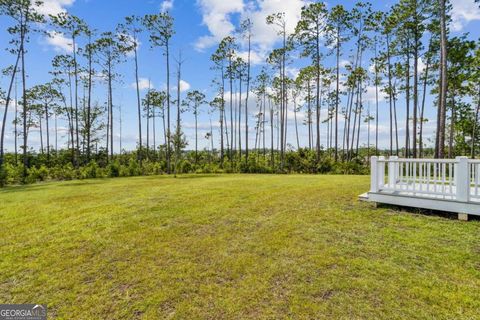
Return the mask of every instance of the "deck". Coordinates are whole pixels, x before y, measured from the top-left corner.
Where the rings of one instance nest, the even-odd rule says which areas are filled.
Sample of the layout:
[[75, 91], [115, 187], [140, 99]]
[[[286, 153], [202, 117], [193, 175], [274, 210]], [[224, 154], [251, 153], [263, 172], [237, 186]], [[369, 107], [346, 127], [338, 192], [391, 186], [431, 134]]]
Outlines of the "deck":
[[460, 219], [468, 219], [468, 215], [480, 215], [480, 160], [472, 160], [465, 157], [459, 157], [447, 160], [429, 159], [400, 159], [396, 157], [391, 157], [387, 159], [383, 157], [371, 157], [371, 188], [369, 192], [360, 196], [361, 200], [380, 203], [458, 213]]

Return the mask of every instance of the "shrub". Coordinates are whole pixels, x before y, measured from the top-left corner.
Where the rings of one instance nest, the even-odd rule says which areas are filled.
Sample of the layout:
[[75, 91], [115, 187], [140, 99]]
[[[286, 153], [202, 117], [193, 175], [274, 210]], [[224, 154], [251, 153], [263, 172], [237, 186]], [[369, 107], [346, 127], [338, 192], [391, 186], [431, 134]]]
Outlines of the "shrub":
[[40, 168], [32, 167], [28, 169], [27, 170], [27, 180], [26, 178], [27, 183], [34, 183], [40, 181], [44, 181], [48, 179], [49, 175], [49, 170], [43, 164]]
[[106, 173], [108, 177], [119, 177], [120, 175], [120, 165], [118, 161], [119, 160], [112, 162], [111, 162], [107, 165], [106, 172]]
[[80, 169], [80, 175], [81, 179], [89, 179], [96, 178], [98, 177], [98, 173], [99, 167], [97, 163], [93, 161], [90, 161], [88, 164]]
[[27, 175], [26, 182], [29, 183], [33, 183], [47, 180], [49, 177], [49, 169], [43, 165], [39, 167], [41, 168], [34, 167], [36, 166], [27, 169]]
[[142, 171], [137, 161], [133, 159], [130, 159], [129, 162], [127, 172], [128, 170], [128, 176], [137, 176], [142, 174]]
[[190, 161], [186, 160], [181, 160], [179, 164], [179, 173], [188, 173], [193, 172], [193, 167]]
[[7, 172], [4, 166], [5, 165], [0, 165], [0, 187], [4, 187], [7, 183]]
[[318, 173], [322, 173], [323, 174], [332, 172], [334, 167], [334, 161], [330, 158], [326, 158], [319, 162], [319, 163], [316, 168]]
[[58, 165], [51, 169], [50, 172], [52, 179], [61, 180], [71, 180], [77, 177], [77, 174], [71, 163], [69, 163], [63, 166]]

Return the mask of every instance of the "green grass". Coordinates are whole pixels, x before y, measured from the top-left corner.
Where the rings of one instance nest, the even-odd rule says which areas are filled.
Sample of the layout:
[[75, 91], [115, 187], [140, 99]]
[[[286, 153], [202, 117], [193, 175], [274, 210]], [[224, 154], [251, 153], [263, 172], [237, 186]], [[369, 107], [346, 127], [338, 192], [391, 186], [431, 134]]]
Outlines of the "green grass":
[[147, 177], [68, 182], [6, 188], [0, 192], [0, 303], [48, 303], [51, 318], [66, 319], [279, 319], [372, 319], [376, 318], [395, 319], [478, 319], [480, 307], [480, 223], [476, 221], [466, 223], [441, 217], [399, 212], [388, 208], [375, 209], [371, 204], [358, 202], [356, 196], [368, 190], [369, 178], [357, 176], [255, 175], [222, 175], [218, 176]]

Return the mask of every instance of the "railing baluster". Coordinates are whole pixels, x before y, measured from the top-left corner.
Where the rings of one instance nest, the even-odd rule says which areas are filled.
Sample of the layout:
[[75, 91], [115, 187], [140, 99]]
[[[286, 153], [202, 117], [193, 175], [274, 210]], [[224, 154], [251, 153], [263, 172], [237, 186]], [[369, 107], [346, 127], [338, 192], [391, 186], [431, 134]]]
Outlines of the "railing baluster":
[[410, 190], [411, 188], [411, 183], [412, 185], [411, 179], [412, 175], [411, 170], [412, 166], [411, 163], [408, 163], [408, 179], [407, 190]]
[[419, 180], [420, 192], [424, 191], [423, 190], [423, 186], [424, 182], [423, 177], [423, 162], [420, 162], [419, 165]]
[[452, 178], [454, 173], [453, 170], [453, 166], [450, 162], [449, 167], [449, 193], [452, 194], [453, 194], [453, 184], [452, 186], [453, 181]]
[[430, 183], [431, 175], [430, 177], [431, 171], [431, 164], [429, 163], [427, 163], [427, 191], [430, 192]]
[[417, 164], [415, 161], [413, 164], [413, 189], [414, 193], [416, 192], [416, 188], [417, 174]]
[[475, 189], [475, 196], [479, 197], [478, 196], [478, 168], [479, 170], [478, 166], [480, 165], [476, 164], [473, 164], [473, 169], [474, 167], [473, 171], [475, 172], [475, 177], [473, 181], [474, 181]]
[[423, 179], [423, 164], [422, 162], [418, 162], [418, 179], [419, 191], [422, 191]]
[[402, 190], [403, 178], [403, 163], [401, 163], [403, 162], [399, 163], [399, 190]]
[[446, 180], [446, 167], [445, 163], [442, 163], [441, 167], [442, 173], [442, 193], [444, 198], [445, 198], [446, 186], [445, 188]]

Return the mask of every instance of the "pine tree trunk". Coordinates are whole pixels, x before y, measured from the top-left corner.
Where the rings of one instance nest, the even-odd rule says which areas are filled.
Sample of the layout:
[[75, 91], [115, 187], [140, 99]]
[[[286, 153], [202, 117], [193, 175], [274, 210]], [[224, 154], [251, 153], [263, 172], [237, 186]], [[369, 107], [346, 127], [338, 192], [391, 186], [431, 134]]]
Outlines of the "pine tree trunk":
[[241, 125], [242, 105], [242, 74], [240, 74], [239, 83], [239, 91], [238, 110], [238, 145], [239, 157], [239, 161], [241, 161], [242, 153], [241, 133]]
[[54, 124], [55, 122], [55, 153], [58, 154], [58, 126], [57, 115], [55, 112]]
[[[419, 45], [419, 41], [418, 30], [415, 31], [414, 55], [414, 73], [413, 78], [414, 76], [413, 82], [414, 80], [413, 89], [413, 128], [413, 141], [412, 145], [413, 151], [413, 158], [417, 158], [418, 154], [417, 153], [417, 140], [418, 118], [418, 63], [419, 59], [418, 55]], [[417, 26], [417, 24], [414, 25]]]
[[388, 82], [388, 86], [389, 90], [388, 89], [389, 96], [390, 118], [390, 155], [393, 155], [393, 102], [394, 100], [393, 95], [392, 74], [392, 70], [390, 58], [390, 46], [389, 35], [387, 32], [386, 36], [387, 56]]
[[15, 151], [14, 149], [15, 157], [15, 165], [18, 165], [18, 110], [17, 87], [17, 83], [15, 79], [15, 116], [14, 121], [14, 145]]
[[375, 49], [374, 47], [375, 55], [374, 57], [375, 61], [375, 154], [379, 155], [379, 143], [378, 145], [379, 137], [379, 133], [378, 129], [379, 123], [379, 92], [378, 88], [379, 82], [378, 68], [377, 61], [377, 39], [375, 35]]
[[2, 122], [2, 127], [0, 139], [0, 167], [2, 167], [4, 159], [4, 141], [6, 124], [9, 105], [11, 100], [11, 94], [16, 77], [17, 70], [21, 54], [21, 50], [19, 50], [14, 67], [12, 73], [12, 75], [10, 79], [9, 86], [5, 102], [5, 108], [3, 117]]
[[428, 81], [428, 76], [430, 61], [430, 56], [428, 56], [426, 64], [426, 66], [423, 85], [423, 95], [421, 109], [420, 115], [419, 136], [419, 157], [422, 158], [423, 156], [423, 133], [424, 115], [426, 98], [426, 94]]
[[198, 106], [196, 106], [195, 109], [195, 114], [194, 112], [195, 120], [195, 163], [197, 166], [198, 160]]
[[451, 119], [450, 126], [449, 139], [449, 143], [448, 158], [452, 159], [454, 156], [454, 149], [453, 151], [454, 145], [454, 140], [455, 124], [456, 120], [455, 101], [455, 89], [454, 88], [452, 92]]
[[340, 99], [339, 98], [339, 92], [340, 62], [340, 23], [337, 27], [337, 38], [336, 59], [336, 96], [335, 117], [335, 161], [338, 161], [338, 123], [339, 103]]
[[475, 159], [476, 154], [475, 150], [475, 146], [477, 133], [477, 129], [480, 111], [480, 85], [479, 85], [477, 101], [477, 105], [475, 113], [475, 121], [473, 127], [472, 133], [471, 148], [471, 158], [474, 159]]
[[50, 141], [49, 124], [49, 115], [48, 104], [45, 104], [45, 111], [46, 129], [46, 133], [47, 151], [47, 158], [49, 162], [50, 160]]
[[316, 158], [317, 164], [320, 160], [320, 114], [321, 110], [320, 89], [321, 91], [320, 84], [321, 69], [320, 64], [320, 32], [318, 22], [316, 28], [316, 132], [317, 136], [316, 147]]
[[274, 161], [274, 124], [273, 126], [274, 119], [274, 115], [273, 108], [270, 101], [270, 124], [271, 148], [271, 152], [270, 156], [271, 158], [271, 162], [272, 170], [275, 170]]
[[229, 153], [230, 161], [233, 167], [233, 154], [234, 136], [235, 134], [233, 116], [233, 78], [232, 61], [232, 57], [230, 54], [229, 61], [229, 77], [230, 97], [230, 101], [229, 105], [230, 111], [230, 128], [231, 132], [230, 139], [230, 146]]
[[296, 136], [297, 146], [297, 150], [301, 149], [300, 148], [299, 137], [298, 129], [297, 114], [297, 105], [295, 99], [294, 102], [294, 110], [295, 128]]
[[27, 114], [28, 110], [27, 97], [26, 81], [25, 60], [25, 50], [24, 46], [26, 33], [26, 28], [28, 21], [28, 16], [29, 12], [27, 7], [27, 9], [25, 17], [23, 17], [21, 25], [21, 45], [20, 43], [21, 60], [22, 87], [23, 113], [22, 111], [23, 125], [23, 173], [22, 182], [25, 183], [27, 176], [27, 170], [29, 163], [27, 153], [28, 149], [27, 142]]
[[[138, 152], [138, 159], [141, 164], [142, 158], [142, 128], [141, 109], [140, 92], [139, 85], [138, 64], [138, 58], [136, 42], [135, 40], [134, 51], [135, 73], [136, 88], [137, 100], [137, 106], [138, 128], [138, 135], [139, 139]], [[147, 155], [148, 153], [148, 131], [147, 133]], [[148, 125], [148, 113], [147, 115], [147, 127]]]
[[155, 106], [152, 106], [152, 117], [153, 141], [153, 151], [154, 157], [156, 160], [157, 155], [156, 150], [156, 115]]
[[79, 163], [78, 163], [80, 147], [79, 149], [79, 127], [78, 104], [78, 66], [76, 54], [76, 40], [74, 34], [72, 37], [73, 54], [74, 70], [74, 82], [75, 86], [74, 90], [75, 98], [75, 116], [74, 114], [75, 122], [75, 151], [76, 157], [75, 162], [75, 166], [78, 167]]
[[245, 110], [245, 150], [246, 160], [245, 160], [248, 167], [248, 158], [249, 154], [248, 139], [248, 104], [250, 85], [250, 79], [251, 49], [251, 35], [249, 32], [248, 41], [248, 51], [247, 72], [247, 85], [246, 89]]
[[[409, 125], [410, 117], [410, 55], [407, 51], [406, 59], [406, 63], [405, 68], [406, 72], [405, 77], [406, 75], [406, 92], [405, 96], [406, 102], [406, 108], [405, 131], [405, 157], [408, 158], [410, 157], [410, 129]], [[407, 45], [407, 50], [409, 50], [409, 45]]]
[[440, 69], [439, 96], [439, 102], [437, 131], [436, 152], [436, 158], [444, 158], [445, 154], [445, 134], [446, 112], [446, 103], [448, 86], [447, 81], [447, 40], [446, 17], [446, 0], [439, 0], [440, 18], [440, 61], [439, 65]]
[[111, 67], [111, 60], [109, 57], [108, 66], [108, 84], [109, 104], [109, 108], [110, 112], [109, 113], [110, 117], [109, 121], [110, 129], [110, 159], [114, 158], [113, 157], [113, 99], [112, 76], [113, 78]]
[[165, 47], [166, 51], [166, 66], [167, 88], [167, 138], [166, 147], [167, 169], [167, 173], [170, 174], [171, 172], [171, 152], [170, 148], [171, 144], [170, 142], [171, 140], [170, 117], [170, 75], [169, 52], [169, 43], [168, 39], [167, 39]]
[[[89, 71], [88, 82], [88, 94], [87, 115], [86, 124], [87, 144], [87, 162], [91, 161], [90, 160], [91, 154], [91, 107], [92, 85], [92, 55], [91, 48], [89, 48], [88, 51], [88, 62], [89, 68], [88, 66]], [[90, 44], [91, 36], [89, 36], [89, 46]]]

